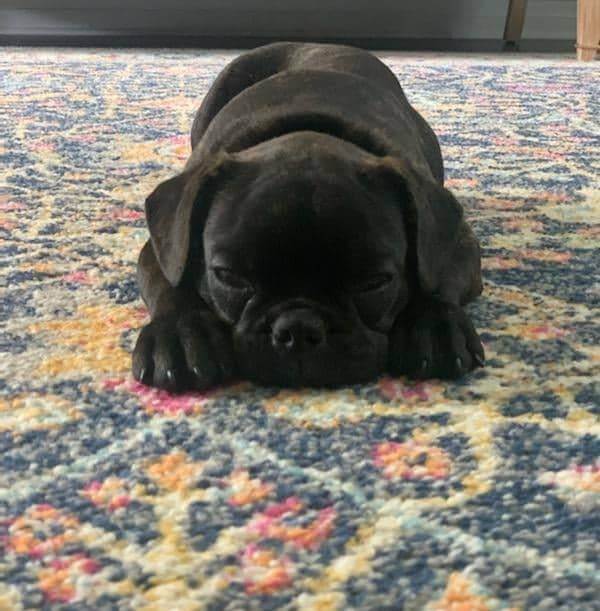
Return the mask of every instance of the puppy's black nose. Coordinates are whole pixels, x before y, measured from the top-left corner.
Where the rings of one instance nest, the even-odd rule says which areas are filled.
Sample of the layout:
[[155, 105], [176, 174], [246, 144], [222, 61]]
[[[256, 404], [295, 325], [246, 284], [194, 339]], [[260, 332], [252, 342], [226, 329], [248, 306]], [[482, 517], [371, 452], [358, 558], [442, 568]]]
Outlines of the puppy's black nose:
[[272, 327], [271, 337], [273, 346], [281, 350], [303, 352], [309, 351], [316, 348], [324, 342], [326, 333], [324, 321], [316, 314], [309, 309], [303, 308], [298, 308], [283, 312], [275, 321]]

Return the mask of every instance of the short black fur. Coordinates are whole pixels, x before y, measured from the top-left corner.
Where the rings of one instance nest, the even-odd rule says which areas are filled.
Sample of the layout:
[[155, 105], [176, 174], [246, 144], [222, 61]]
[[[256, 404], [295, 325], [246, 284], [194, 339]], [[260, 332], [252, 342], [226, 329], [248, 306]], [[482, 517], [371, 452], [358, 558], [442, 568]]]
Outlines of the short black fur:
[[181, 174], [162, 182], [145, 201], [150, 238], [140, 253], [138, 276], [141, 292], [151, 314], [151, 323], [142, 329], [133, 353], [134, 378], [168, 390], [202, 389], [240, 377], [268, 385], [329, 387], [370, 381], [385, 371], [417, 377], [457, 377], [484, 363], [483, 346], [463, 306], [482, 292], [480, 249], [457, 200], [445, 187], [441, 151], [434, 132], [407, 100], [395, 75], [373, 54], [350, 46], [283, 42], [260, 47], [239, 56], [221, 72], [203, 101], [192, 126], [192, 152]]

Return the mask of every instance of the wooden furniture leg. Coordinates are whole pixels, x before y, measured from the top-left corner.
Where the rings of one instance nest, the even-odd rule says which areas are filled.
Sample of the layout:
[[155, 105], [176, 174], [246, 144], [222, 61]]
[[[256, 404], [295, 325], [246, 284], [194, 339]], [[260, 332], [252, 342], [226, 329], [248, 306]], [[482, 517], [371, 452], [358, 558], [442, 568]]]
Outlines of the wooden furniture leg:
[[600, 0], [578, 0], [577, 11], [577, 59], [584, 61], [593, 60], [597, 51], [600, 51]]
[[508, 47], [518, 48], [521, 39], [524, 23], [527, 5], [527, 0], [509, 0], [509, 4], [507, 14], [503, 38], [505, 48]]

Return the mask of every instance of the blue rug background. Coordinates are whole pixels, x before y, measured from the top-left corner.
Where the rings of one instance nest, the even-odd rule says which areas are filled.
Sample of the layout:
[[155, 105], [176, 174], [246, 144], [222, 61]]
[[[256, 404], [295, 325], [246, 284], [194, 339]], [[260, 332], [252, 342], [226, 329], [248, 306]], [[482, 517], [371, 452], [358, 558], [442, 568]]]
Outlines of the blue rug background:
[[260, 388], [244, 383], [176, 397], [137, 384], [129, 374], [130, 354], [139, 327], [148, 319], [135, 283], [135, 261], [146, 236], [142, 202], [155, 185], [180, 170], [189, 152], [189, 131], [194, 114], [213, 79], [236, 52], [1, 49], [0, 66], [0, 609], [470, 609], [598, 609], [600, 509], [599, 337], [600, 89], [596, 66], [552, 56], [530, 58], [382, 53], [414, 104], [440, 136], [450, 187], [461, 201], [483, 248], [484, 294], [469, 310], [485, 344], [487, 364], [459, 382], [416, 382], [385, 376], [369, 385], [327, 391]]

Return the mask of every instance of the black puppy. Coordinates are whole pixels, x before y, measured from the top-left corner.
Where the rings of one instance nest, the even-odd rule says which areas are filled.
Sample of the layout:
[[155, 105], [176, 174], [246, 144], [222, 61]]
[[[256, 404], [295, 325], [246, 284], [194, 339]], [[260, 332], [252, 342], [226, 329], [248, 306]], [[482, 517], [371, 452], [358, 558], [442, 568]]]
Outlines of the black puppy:
[[133, 354], [133, 376], [142, 382], [171, 390], [209, 387], [236, 377], [277, 386], [334, 386], [369, 381], [386, 371], [418, 377], [457, 377], [484, 363], [483, 345], [462, 306], [482, 293], [480, 248], [455, 197], [443, 187], [443, 164], [437, 138], [423, 118], [410, 106], [394, 74], [373, 54], [348, 46], [281, 42], [257, 48], [236, 58], [217, 77], [195, 117], [191, 135], [192, 153], [182, 173], [160, 184], [145, 201], [150, 238], [139, 257], [138, 281], [153, 321], [142, 329]]

